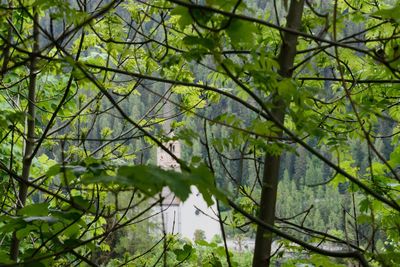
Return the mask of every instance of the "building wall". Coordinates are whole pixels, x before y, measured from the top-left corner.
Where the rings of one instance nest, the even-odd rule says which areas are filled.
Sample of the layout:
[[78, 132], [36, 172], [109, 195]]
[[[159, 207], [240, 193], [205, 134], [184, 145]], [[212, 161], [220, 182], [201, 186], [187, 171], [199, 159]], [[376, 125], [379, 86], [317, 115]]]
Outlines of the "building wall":
[[[209, 208], [195, 186], [191, 186], [192, 195], [184, 202], [174, 200], [175, 205], [171, 205], [171, 201], [164, 201], [163, 205], [164, 223], [168, 233], [178, 233], [183, 237], [193, 240], [195, 231], [198, 230], [203, 230], [208, 241], [215, 235], [220, 235], [220, 227], [216, 215], [217, 209], [215, 204]], [[180, 171], [179, 164], [166, 152], [159, 147], [157, 150], [157, 165], [164, 169], [171, 170]], [[181, 147], [179, 141], [171, 141], [164, 144], [173, 154], [180, 158], [181, 154]], [[163, 195], [171, 194], [169, 190], [163, 190]], [[172, 199], [169, 195], [167, 199]]]
[[[168, 170], [172, 169], [178, 171], [180, 170], [179, 165], [168, 153], [161, 148], [157, 148], [157, 165], [163, 168], [164, 169]], [[171, 152], [178, 158], [182, 157], [181, 156], [181, 150], [180, 143], [177, 141], [170, 141], [165, 144], [164, 144], [169, 150]]]
[[194, 239], [194, 234], [196, 230], [203, 230], [208, 241], [210, 241], [214, 235], [221, 235], [220, 230], [220, 226], [218, 221], [217, 212], [217, 208], [215, 204], [209, 208], [198, 191], [193, 185], [191, 189], [192, 193], [186, 201], [181, 204], [181, 213], [182, 215], [181, 220], [182, 230], [181, 235], [192, 240]]
[[181, 209], [180, 205], [172, 205], [168, 206], [164, 206], [163, 209], [164, 223], [166, 232], [172, 234], [177, 234], [181, 233]]

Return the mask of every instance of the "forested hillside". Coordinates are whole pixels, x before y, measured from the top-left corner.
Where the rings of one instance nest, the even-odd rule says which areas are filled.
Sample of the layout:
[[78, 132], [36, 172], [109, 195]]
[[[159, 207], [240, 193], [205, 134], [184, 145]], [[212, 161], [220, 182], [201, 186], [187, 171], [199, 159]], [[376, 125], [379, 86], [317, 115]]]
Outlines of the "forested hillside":
[[[400, 266], [400, 36], [400, 1], [232, 0], [183, 1], [179, 0], [6, 0], [0, 2], [0, 231], [0, 266], [348, 266]], [[197, 231], [192, 240], [167, 232], [163, 221], [154, 219], [163, 212], [166, 186], [179, 200], [186, 201], [194, 185], [206, 203], [215, 210], [222, 233], [207, 241], [202, 231]], [[170, 169], [157, 167], [157, 149], [164, 150], [179, 167]], [[179, 158], [169, 144], [172, 140], [179, 142], [182, 154]]]

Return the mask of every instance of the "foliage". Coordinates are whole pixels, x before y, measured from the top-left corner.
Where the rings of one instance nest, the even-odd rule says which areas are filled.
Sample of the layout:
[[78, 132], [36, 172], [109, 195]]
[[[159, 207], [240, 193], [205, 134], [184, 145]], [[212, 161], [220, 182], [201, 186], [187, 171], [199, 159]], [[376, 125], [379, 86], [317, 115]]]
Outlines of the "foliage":
[[[356, 261], [378, 266], [395, 266], [399, 264], [400, 216], [399, 76], [400, 72], [399, 1], [305, 1], [299, 30], [287, 28], [289, 1], [235, 1], [209, 0], [200, 2], [172, 0], [141, 1], [9, 0], [0, 3], [0, 46], [3, 52], [0, 58], [0, 231], [1, 235], [0, 266], [25, 265], [54, 266], [87, 264], [109, 266], [129, 265], [236, 266], [249, 265], [251, 253], [226, 251], [226, 237], [207, 242], [199, 232], [194, 243], [166, 233], [159, 235], [151, 218], [163, 199], [162, 191], [166, 186], [182, 201], [188, 198], [192, 186], [196, 186], [209, 206], [218, 201], [216, 211], [224, 225], [228, 238], [254, 238], [255, 227], [267, 227], [282, 248], [275, 256], [279, 261], [287, 251], [306, 253], [301, 259], [286, 259], [286, 265], [301, 264], [339, 266]], [[267, 155], [280, 159], [280, 178], [275, 225], [266, 225], [257, 220], [260, 213], [263, 171], [271, 166]], [[277, 56], [293, 35], [297, 37], [294, 62], [285, 75], [281, 69], [286, 55]], [[157, 167], [157, 148], [169, 152], [174, 171]], [[182, 156], [179, 160], [166, 145], [170, 140], [182, 143]], [[275, 116], [278, 109], [282, 111], [282, 122]]]

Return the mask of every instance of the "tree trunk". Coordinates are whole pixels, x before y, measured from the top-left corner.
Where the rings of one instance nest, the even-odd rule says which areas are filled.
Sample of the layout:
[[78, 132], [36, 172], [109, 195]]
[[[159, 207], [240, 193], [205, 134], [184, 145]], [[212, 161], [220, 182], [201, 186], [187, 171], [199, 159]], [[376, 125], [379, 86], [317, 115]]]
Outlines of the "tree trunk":
[[[34, 148], [35, 142], [35, 101], [36, 89], [37, 67], [37, 58], [35, 54], [39, 51], [39, 37], [38, 14], [36, 9], [34, 6], [33, 11], [34, 16], [33, 35], [34, 43], [29, 67], [30, 73], [28, 91], [28, 106], [26, 128], [26, 137], [24, 153], [23, 160], [22, 179], [27, 181], [29, 178], [30, 170], [32, 162], [32, 153]], [[25, 206], [27, 195], [28, 185], [22, 182], [19, 185], [19, 191], [18, 198], [16, 202], [16, 209], [17, 211]], [[10, 255], [13, 260], [17, 260], [19, 253], [19, 241], [14, 231], [10, 251]]]
[[[280, 161], [280, 157], [266, 153], [265, 157], [260, 206], [260, 211], [259, 218], [266, 223], [270, 225], [274, 225], [275, 215], [275, 211], [279, 173]], [[297, 35], [289, 33], [284, 33], [282, 43], [278, 60], [280, 68], [279, 73], [283, 78], [290, 78], [292, 75], [292, 69], [295, 56], [296, 55]], [[270, 262], [272, 241], [272, 233], [259, 226], [258, 225], [257, 229], [254, 254], [253, 259], [253, 267], [261, 267], [269, 266]], [[286, 27], [299, 31], [303, 10], [304, 0], [292, 0], [290, 4]], [[274, 108], [270, 111], [276, 119], [283, 124], [285, 113], [285, 104], [280, 100], [278, 96], [275, 96], [274, 102]], [[282, 137], [282, 130], [276, 133], [280, 137]]]

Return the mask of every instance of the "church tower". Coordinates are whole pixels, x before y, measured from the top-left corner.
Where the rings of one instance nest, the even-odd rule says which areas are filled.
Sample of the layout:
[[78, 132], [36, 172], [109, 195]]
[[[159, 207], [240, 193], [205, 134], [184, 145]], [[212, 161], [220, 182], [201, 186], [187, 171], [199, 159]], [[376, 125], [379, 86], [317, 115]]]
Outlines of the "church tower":
[[[184, 237], [194, 240], [194, 234], [198, 229], [204, 232], [209, 241], [215, 235], [220, 235], [220, 226], [216, 214], [217, 210], [216, 205], [209, 207], [208, 206], [195, 186], [191, 186], [191, 193], [186, 201], [184, 203], [172, 193], [168, 187], [164, 188], [162, 194], [164, 198], [162, 205], [162, 209], [161, 213], [164, 224], [164, 227], [167, 233], [175, 234], [179, 234]], [[180, 171], [180, 165], [171, 157], [169, 153], [158, 147], [157, 150], [157, 165], [166, 170]], [[164, 132], [168, 134], [169, 139], [173, 139], [174, 135], [170, 126], [171, 122], [168, 118], [173, 117], [175, 113], [174, 108], [169, 101], [166, 101], [163, 108], [163, 117], [167, 119], [163, 125]], [[181, 158], [181, 143], [177, 140], [171, 140], [163, 144], [167, 149], [178, 158]]]
[[[163, 148], [158, 147], [157, 150], [157, 166], [158, 166], [166, 170], [169, 170], [180, 171], [180, 169], [179, 164], [170, 156], [171, 155], [162, 149]], [[168, 150], [178, 158], [182, 157], [181, 156], [181, 149], [180, 142], [176, 140], [174, 141], [171, 140], [164, 144], [164, 146], [168, 148]], [[170, 133], [169, 136], [173, 138], [173, 133]]]
[[[164, 223], [164, 227], [167, 233], [174, 234], [181, 234], [181, 200], [172, 193], [168, 187], [164, 187], [162, 191], [162, 195], [163, 199], [161, 210], [162, 222]], [[171, 170], [179, 172], [180, 171], [180, 167], [178, 163], [168, 152], [161, 148], [157, 146], [157, 166], [158, 166], [165, 170]], [[164, 132], [167, 133], [168, 137], [172, 139], [173, 135], [174, 137], [171, 127], [171, 120], [167, 118], [171, 118], [174, 114], [174, 108], [166, 98], [163, 108], [163, 116], [166, 120], [164, 122], [162, 127]], [[181, 148], [179, 140], [171, 140], [163, 144], [168, 150], [172, 154], [179, 158], [181, 157]], [[164, 95], [168, 98], [167, 94]]]
[[[175, 112], [174, 110], [174, 106], [168, 101], [170, 96], [169, 94], [165, 94], [166, 99], [164, 101], [162, 111], [163, 109], [163, 116], [165, 120], [162, 127], [164, 132], [168, 135], [168, 137], [172, 139], [174, 135], [171, 128], [171, 120], [170, 118], [174, 116]], [[178, 171], [180, 170], [179, 165], [170, 155], [170, 154], [165, 151], [161, 148], [157, 147], [157, 165], [166, 170], [173, 170]], [[173, 154], [178, 158], [182, 157], [181, 156], [181, 149], [180, 142], [176, 140], [176, 141], [171, 140], [163, 145], [168, 148], [169, 152]]]

